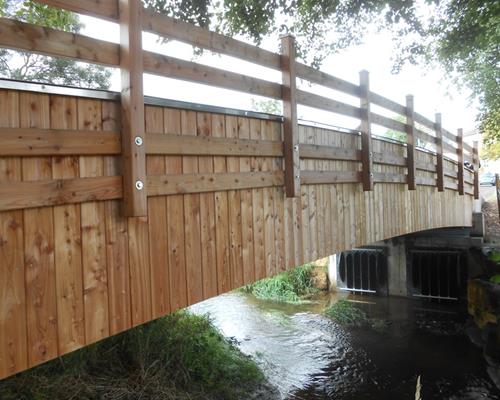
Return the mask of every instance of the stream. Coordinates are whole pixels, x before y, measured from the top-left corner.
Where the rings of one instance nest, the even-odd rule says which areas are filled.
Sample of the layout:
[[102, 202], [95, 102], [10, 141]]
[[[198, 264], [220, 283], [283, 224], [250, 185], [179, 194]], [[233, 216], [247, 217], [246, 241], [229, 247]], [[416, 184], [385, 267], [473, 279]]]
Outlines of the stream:
[[[486, 365], [480, 349], [472, 344], [464, 332], [464, 324], [467, 317], [464, 306], [435, 304], [418, 300], [404, 298], [360, 296], [345, 293], [320, 295], [305, 304], [289, 304], [260, 300], [249, 294], [231, 292], [192, 306], [191, 311], [198, 314], [209, 314], [214, 324], [226, 336], [234, 339], [242, 352], [250, 356], [259, 364], [270, 383], [278, 389], [281, 399], [391, 400], [414, 399], [417, 376], [421, 375], [422, 399], [500, 399], [500, 393], [486, 373]], [[324, 309], [340, 298], [347, 299], [366, 312], [371, 322], [370, 327], [357, 328], [343, 327], [322, 314]]]

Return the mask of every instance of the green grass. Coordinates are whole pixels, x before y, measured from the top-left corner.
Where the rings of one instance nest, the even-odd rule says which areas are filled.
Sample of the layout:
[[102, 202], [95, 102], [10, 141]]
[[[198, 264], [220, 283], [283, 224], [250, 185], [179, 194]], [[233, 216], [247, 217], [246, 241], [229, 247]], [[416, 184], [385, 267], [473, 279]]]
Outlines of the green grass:
[[0, 400], [24, 400], [81, 399], [85, 400], [104, 399], [108, 400], [157, 399], [231, 399], [246, 398], [246, 394], [263, 381], [262, 373], [255, 363], [245, 356], [213, 327], [208, 317], [195, 316], [186, 312], [180, 312], [138, 327], [75, 352], [0, 382]]
[[242, 288], [243, 291], [250, 293], [259, 298], [268, 300], [284, 302], [297, 303], [302, 301], [303, 297], [316, 293], [318, 290], [313, 286], [312, 279], [312, 271], [315, 267], [309, 264], [298, 267], [286, 272], [281, 273], [271, 278], [267, 278]]
[[368, 319], [365, 313], [350, 302], [345, 300], [339, 300], [334, 304], [327, 309], [326, 308], [325, 314], [336, 321], [340, 324], [344, 325], [360, 327], [368, 323]]

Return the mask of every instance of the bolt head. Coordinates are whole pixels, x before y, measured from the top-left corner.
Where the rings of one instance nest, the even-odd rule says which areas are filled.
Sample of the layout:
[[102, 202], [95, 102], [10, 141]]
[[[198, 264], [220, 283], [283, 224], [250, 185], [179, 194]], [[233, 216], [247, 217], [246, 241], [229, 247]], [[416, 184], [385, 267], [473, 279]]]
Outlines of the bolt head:
[[298, 151], [299, 150], [299, 146], [298, 145], [294, 145], [293, 149], [295, 150], [293, 151]]
[[135, 183], [135, 186], [137, 190], [142, 190], [144, 187], [144, 185], [142, 181], [141, 180], [137, 180]]
[[138, 146], [141, 146], [143, 143], [143, 141], [142, 137], [138, 136], [137, 135], [134, 139], [134, 143]]

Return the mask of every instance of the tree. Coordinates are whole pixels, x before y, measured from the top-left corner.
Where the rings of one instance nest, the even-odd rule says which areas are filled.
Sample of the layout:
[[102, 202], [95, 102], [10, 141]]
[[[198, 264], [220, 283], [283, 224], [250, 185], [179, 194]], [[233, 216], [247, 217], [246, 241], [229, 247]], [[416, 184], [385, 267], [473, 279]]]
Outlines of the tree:
[[500, 141], [500, 58], [500, 0], [427, 0], [423, 2], [414, 0], [323, 0], [220, 0], [213, 3], [209, 0], [143, 0], [146, 6], [198, 25], [211, 28], [228, 35], [243, 35], [259, 44], [265, 36], [289, 33], [297, 37], [297, 54], [303, 61], [317, 67], [327, 55], [338, 50], [360, 42], [370, 24], [393, 32], [395, 53], [395, 73], [406, 63], [416, 63], [433, 68], [439, 63], [456, 84], [469, 87], [480, 104], [479, 126], [484, 135], [486, 148]]
[[[90, 88], [107, 89], [110, 85], [111, 72], [104, 67], [76, 62], [71, 60], [44, 56], [22, 51], [0, 50], [0, 76], [11, 79], [57, 84], [68, 86], [76, 86]], [[30, 23], [76, 33], [83, 27], [77, 15], [69, 12], [39, 4], [32, 0], [0, 0], [0, 16], [13, 18]]]

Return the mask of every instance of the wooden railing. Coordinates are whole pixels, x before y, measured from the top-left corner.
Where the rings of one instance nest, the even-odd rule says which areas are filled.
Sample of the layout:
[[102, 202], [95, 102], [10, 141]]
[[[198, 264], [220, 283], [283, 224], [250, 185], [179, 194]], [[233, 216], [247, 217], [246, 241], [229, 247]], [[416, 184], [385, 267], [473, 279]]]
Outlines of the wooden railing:
[[[1, 129], [0, 156], [95, 154], [121, 154], [123, 162], [123, 187], [117, 178], [83, 178], [41, 182], [36, 188], [24, 183], [15, 188], [2, 188], [1, 209], [80, 201], [99, 195], [109, 199], [123, 196], [125, 216], [147, 216], [147, 197], [181, 192], [217, 190], [229, 187], [260, 187], [285, 184], [287, 197], [299, 196], [301, 183], [361, 182], [365, 191], [371, 191], [375, 182], [405, 182], [409, 190], [433, 182], [442, 193], [446, 187], [446, 176], [458, 179], [457, 184], [447, 186], [464, 195], [464, 167], [474, 170], [474, 197], [479, 197], [477, 145], [473, 148], [463, 142], [461, 129], [456, 136], [442, 127], [440, 113], [433, 122], [414, 111], [414, 97], [408, 96], [404, 106], [371, 91], [368, 72], [361, 71], [359, 84], [351, 83], [315, 69], [296, 61], [294, 39], [290, 37], [281, 38], [282, 54], [274, 53], [219, 34], [142, 8], [139, 0], [80, 1], [76, 0], [39, 0], [40, 3], [115, 22], [120, 25], [120, 45], [76, 34], [46, 28], [4, 18], [0, 18], [0, 46], [120, 68], [122, 73], [122, 133], [68, 132], [61, 130]], [[284, 117], [283, 145], [259, 140], [144, 134], [144, 100], [142, 80], [143, 73], [196, 82], [284, 101]], [[150, 177], [146, 176], [146, 155], [176, 155], [284, 156], [284, 175], [274, 172], [245, 172], [221, 174], [166, 175]], [[282, 75], [282, 84], [143, 50], [141, 40], [143, 30], [279, 71]], [[297, 105], [302, 105], [360, 119], [361, 148], [349, 150], [326, 146], [299, 144]], [[406, 133], [406, 155], [377, 154], [372, 148], [372, 124]], [[362, 163], [360, 173], [324, 174], [300, 171], [300, 159], [319, 158], [330, 160], [348, 160]], [[297, 78], [359, 98], [359, 107], [296, 88]], [[424, 143], [435, 149], [436, 165], [429, 165], [416, 161], [416, 145]], [[373, 163], [388, 164], [405, 167], [407, 172], [398, 176], [383, 175], [374, 172]], [[372, 111], [372, 104], [406, 118], [405, 124]], [[417, 177], [417, 169], [435, 173], [436, 179]], [[457, 171], [445, 169], [443, 161], [447, 157], [457, 166]]]

